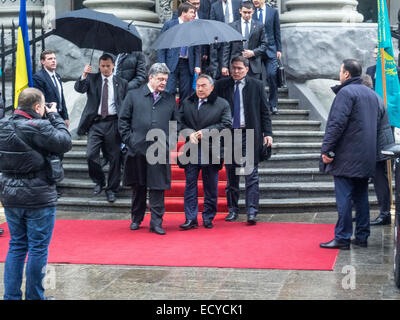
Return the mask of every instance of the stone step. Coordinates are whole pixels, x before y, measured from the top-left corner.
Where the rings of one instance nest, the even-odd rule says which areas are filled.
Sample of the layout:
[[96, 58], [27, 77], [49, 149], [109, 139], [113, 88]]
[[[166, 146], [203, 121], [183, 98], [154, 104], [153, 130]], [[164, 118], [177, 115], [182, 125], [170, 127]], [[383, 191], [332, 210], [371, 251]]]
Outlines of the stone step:
[[[111, 219], [118, 213], [126, 214], [126, 220], [130, 219], [131, 199], [119, 199], [114, 203], [108, 203], [105, 197], [98, 197], [89, 199], [78, 197], [61, 197], [58, 201], [57, 211], [76, 212], [76, 219], [84, 219], [88, 216], [98, 219]], [[285, 214], [311, 212], [315, 213], [324, 212], [331, 212], [337, 217], [336, 197], [320, 197], [318, 198], [295, 198], [273, 199], [260, 199], [259, 206], [259, 214]], [[377, 201], [375, 195], [369, 195], [370, 209], [377, 209]], [[245, 202], [243, 198], [239, 199], [240, 214], [245, 214]], [[171, 213], [175, 211], [166, 211], [166, 213]], [[183, 218], [185, 213], [180, 212]], [[225, 213], [225, 211], [220, 211], [217, 213]]]
[[310, 142], [306, 143], [300, 142], [302, 143], [288, 142], [282, 142], [277, 143], [272, 144], [272, 154], [299, 154], [316, 153], [320, 152], [322, 144], [321, 142]]
[[302, 142], [306, 143], [315, 142], [322, 142], [325, 133], [322, 131], [284, 131], [274, 130], [273, 133], [274, 142]]
[[308, 154], [280, 154], [272, 155], [268, 161], [264, 161], [259, 164], [259, 168], [319, 168], [320, 153], [310, 153]]
[[309, 116], [309, 111], [307, 110], [287, 109], [281, 109], [280, 108], [279, 113], [280, 114], [272, 115], [271, 119], [274, 120], [307, 120]]
[[[288, 98], [288, 88], [278, 88], [278, 99], [281, 98]], [[269, 92], [269, 89], [266, 85], [265, 90], [268, 96]]]
[[[267, 164], [259, 167], [258, 171], [259, 177], [261, 183], [290, 182], [305, 182], [326, 181], [330, 181], [332, 180], [331, 176], [320, 173], [318, 168], [271, 168]], [[89, 180], [87, 164], [64, 164], [65, 178], [68, 179], [84, 179]], [[182, 173], [177, 176], [174, 180], [181, 181], [185, 179], [184, 173], [182, 169]], [[108, 170], [107, 166], [102, 169], [107, 174]]]
[[273, 131], [277, 130], [278, 131], [298, 131], [296, 130], [303, 131], [320, 131], [321, 123], [320, 121], [310, 120], [272, 120], [272, 127]]
[[299, 100], [297, 99], [281, 98], [279, 99], [278, 100], [278, 110], [289, 109], [299, 109]]

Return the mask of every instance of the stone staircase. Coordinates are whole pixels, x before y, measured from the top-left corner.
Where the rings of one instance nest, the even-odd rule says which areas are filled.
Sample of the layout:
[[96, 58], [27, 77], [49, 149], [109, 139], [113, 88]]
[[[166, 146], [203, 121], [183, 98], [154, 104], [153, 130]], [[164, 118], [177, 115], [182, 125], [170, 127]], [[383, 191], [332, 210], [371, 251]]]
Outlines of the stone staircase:
[[[336, 211], [336, 206], [332, 176], [322, 175], [318, 170], [321, 144], [324, 134], [320, 121], [309, 120], [309, 111], [299, 109], [299, 101], [288, 98], [288, 89], [280, 89], [278, 105], [280, 114], [272, 116], [274, 139], [271, 159], [259, 165], [260, 187], [260, 213], [290, 213]], [[86, 140], [75, 140], [71, 151], [65, 155], [64, 160], [65, 178], [60, 184], [59, 188], [63, 195], [58, 201], [58, 209], [64, 211], [76, 211], [94, 213], [130, 213], [130, 189], [124, 187], [119, 194], [116, 202], [111, 204], [107, 202], [104, 192], [98, 196], [93, 196], [92, 192], [94, 185], [89, 178], [85, 156]], [[219, 207], [224, 212], [225, 199], [224, 194], [220, 192]], [[242, 191], [240, 206], [244, 209], [244, 180], [240, 186]], [[376, 198], [371, 185], [370, 200], [372, 205], [376, 205]]]

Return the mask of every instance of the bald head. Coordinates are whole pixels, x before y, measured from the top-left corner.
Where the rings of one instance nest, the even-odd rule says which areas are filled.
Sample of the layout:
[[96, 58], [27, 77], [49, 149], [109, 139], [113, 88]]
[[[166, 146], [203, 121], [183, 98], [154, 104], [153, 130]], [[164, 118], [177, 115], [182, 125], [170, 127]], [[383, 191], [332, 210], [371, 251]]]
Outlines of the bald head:
[[18, 98], [18, 107], [22, 109], [32, 109], [39, 104], [43, 104], [44, 102], [44, 97], [41, 91], [35, 88], [25, 88], [20, 94]]

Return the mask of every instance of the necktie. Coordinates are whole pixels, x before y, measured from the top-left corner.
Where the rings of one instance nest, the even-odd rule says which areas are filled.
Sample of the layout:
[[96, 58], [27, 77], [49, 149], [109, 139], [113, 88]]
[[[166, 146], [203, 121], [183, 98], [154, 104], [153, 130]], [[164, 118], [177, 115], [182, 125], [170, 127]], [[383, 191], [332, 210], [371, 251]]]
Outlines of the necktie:
[[199, 111], [202, 105], [205, 101], [202, 99], [200, 99], [199, 102], [198, 107], [198, 109]]
[[236, 84], [234, 94], [234, 99], [233, 104], [234, 104], [233, 123], [233, 129], [239, 129], [240, 127], [240, 94], [239, 87], [240, 81], [237, 81]]
[[248, 49], [249, 32], [249, 21], [245, 21], [245, 36], [244, 36], [246, 40], [243, 44], [244, 48], [244, 49]]
[[105, 78], [102, 92], [101, 112], [101, 117], [103, 118], [107, 117], [108, 113], [108, 80], [109, 79]]
[[187, 55], [187, 46], [183, 46], [182, 48], [181, 46], [180, 52], [180, 56], [182, 57], [186, 57]]
[[155, 91], [153, 91], [154, 102], [155, 101], [156, 101], [158, 97], [158, 93]]
[[56, 90], [58, 99], [60, 100], [58, 101], [61, 101], [60, 97], [60, 93], [58, 84], [54, 74], [53, 73], [52, 77]]
[[263, 9], [259, 9], [259, 17], [258, 18], [261, 23], [263, 23]]
[[223, 2], [225, 3], [225, 14], [224, 21], [225, 23], [229, 23], [230, 21], [230, 17], [229, 6], [227, 1]]

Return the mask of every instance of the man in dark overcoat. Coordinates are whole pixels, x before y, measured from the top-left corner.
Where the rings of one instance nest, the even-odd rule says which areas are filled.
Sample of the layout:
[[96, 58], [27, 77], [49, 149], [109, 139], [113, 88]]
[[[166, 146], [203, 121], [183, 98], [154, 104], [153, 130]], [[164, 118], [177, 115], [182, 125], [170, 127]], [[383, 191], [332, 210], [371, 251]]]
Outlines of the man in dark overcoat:
[[[227, 182], [226, 193], [229, 213], [225, 219], [227, 221], [233, 221], [237, 220], [239, 212], [238, 202], [239, 198], [239, 183], [240, 175], [238, 169], [244, 164], [245, 171], [246, 207], [246, 212], [248, 216], [248, 224], [253, 225], [256, 223], [256, 216], [258, 212], [259, 202], [259, 188], [258, 165], [264, 144], [271, 146], [273, 142], [272, 133], [272, 128], [266, 93], [262, 81], [247, 76], [249, 68], [249, 61], [241, 55], [232, 59], [231, 66], [231, 75], [229, 78], [218, 80], [215, 86], [215, 90], [218, 96], [226, 99], [230, 104], [233, 121], [233, 139], [231, 151], [236, 154], [234, 147], [241, 146], [243, 155], [247, 163], [244, 163], [234, 155], [230, 164], [225, 161], [227, 176]], [[247, 136], [253, 134], [254, 140], [251, 145], [246, 144]]]
[[113, 74], [114, 63], [113, 57], [107, 54], [103, 54], [99, 59], [99, 73], [91, 73], [92, 67], [89, 65], [84, 68], [84, 72], [80, 79], [76, 82], [74, 87], [77, 92], [87, 94], [87, 102], [82, 114], [78, 128], [78, 134], [83, 135], [88, 134], [87, 151], [87, 158], [89, 175], [95, 184], [94, 191], [95, 195], [100, 194], [105, 185], [105, 175], [103, 171], [100, 159], [100, 150], [102, 150], [104, 157], [110, 164], [109, 168], [106, 191], [107, 200], [113, 203], [116, 199], [116, 195], [119, 190], [121, 177], [120, 162], [120, 155], [121, 139], [118, 130], [118, 116], [122, 102], [125, 97], [127, 90], [127, 81]]
[[[346, 59], [341, 66], [340, 73], [340, 80], [341, 84], [332, 88], [336, 94], [327, 121], [325, 134], [321, 150], [321, 159], [326, 166], [325, 172], [333, 175], [334, 179], [336, 199], [338, 211], [338, 219], [335, 229], [335, 236], [333, 240], [319, 244], [321, 248], [350, 250], [350, 242], [356, 245], [365, 247], [370, 233], [368, 190], [368, 179], [375, 175], [377, 148], [377, 128], [379, 112], [379, 100], [376, 94], [362, 83], [361, 76], [362, 68], [359, 62], [353, 59]], [[355, 239], [350, 240], [353, 233], [352, 220], [352, 209], [354, 205], [356, 213]]]
[[[166, 85], [170, 71], [164, 63], [154, 63], [149, 71], [149, 82], [138, 89], [131, 90], [124, 101], [119, 119], [119, 130], [123, 141], [128, 149], [123, 176], [123, 184], [132, 187], [132, 202], [131, 213], [132, 221], [130, 230], [138, 230], [145, 214], [147, 189], [149, 191], [149, 202], [151, 214], [150, 231], [164, 236], [165, 231], [162, 227], [163, 215], [165, 210], [164, 191], [171, 188], [171, 171], [169, 157], [169, 138], [170, 122], [176, 119], [177, 106], [173, 95], [165, 92]], [[155, 141], [147, 140], [147, 135], [157, 131], [160, 135]], [[160, 147], [154, 152], [148, 152], [156, 145]]]
[[[179, 121], [181, 130], [189, 129], [193, 132], [186, 138], [189, 153], [194, 148], [198, 155], [188, 160], [195, 160], [184, 165], [186, 181], [184, 196], [184, 207], [186, 220], [184, 224], [180, 225], [180, 229], [187, 230], [198, 227], [198, 182], [199, 172], [202, 172], [204, 196], [204, 209], [202, 213], [204, 227], [209, 228], [213, 227], [213, 220], [217, 211], [218, 189], [218, 172], [222, 168], [220, 132], [224, 129], [230, 129], [232, 117], [229, 104], [225, 99], [218, 97], [214, 91], [214, 81], [209, 75], [201, 74], [196, 82], [196, 92], [184, 101], [179, 110]], [[213, 156], [215, 159], [220, 161], [212, 161]]]

